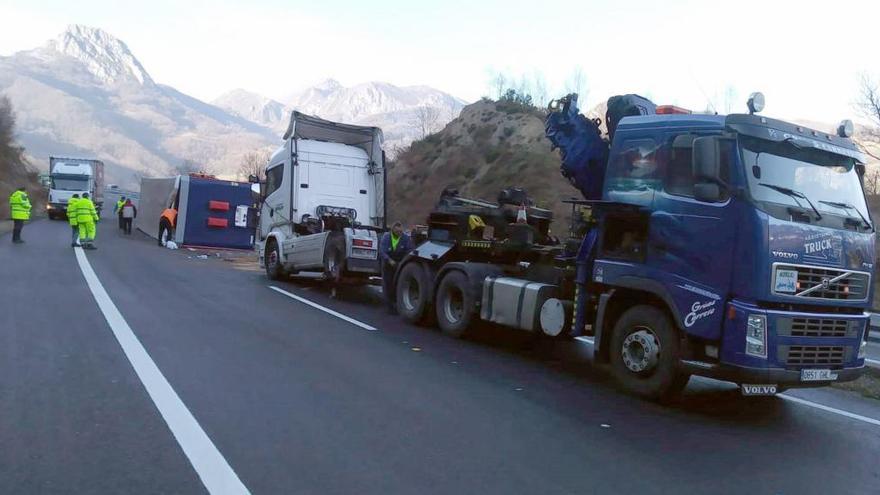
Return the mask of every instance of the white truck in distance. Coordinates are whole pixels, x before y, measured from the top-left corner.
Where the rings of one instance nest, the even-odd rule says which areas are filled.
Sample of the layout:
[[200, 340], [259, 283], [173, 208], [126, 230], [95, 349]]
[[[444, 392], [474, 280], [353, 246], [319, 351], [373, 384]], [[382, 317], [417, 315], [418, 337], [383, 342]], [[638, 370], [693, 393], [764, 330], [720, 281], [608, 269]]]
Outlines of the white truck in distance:
[[300, 272], [321, 272], [326, 280], [338, 282], [343, 280], [366, 281], [381, 270], [378, 260], [379, 234], [385, 228], [385, 177], [382, 132], [379, 128], [341, 124], [293, 112], [282, 146], [273, 154], [266, 167], [266, 181], [261, 191], [261, 207], [256, 246], [260, 261], [270, 279], [276, 280]]
[[73, 194], [79, 194], [88, 193], [95, 204], [97, 212], [101, 214], [103, 203], [104, 179], [104, 163], [98, 160], [89, 159], [50, 157], [50, 179], [49, 200], [47, 206], [49, 219], [65, 218], [67, 205]]

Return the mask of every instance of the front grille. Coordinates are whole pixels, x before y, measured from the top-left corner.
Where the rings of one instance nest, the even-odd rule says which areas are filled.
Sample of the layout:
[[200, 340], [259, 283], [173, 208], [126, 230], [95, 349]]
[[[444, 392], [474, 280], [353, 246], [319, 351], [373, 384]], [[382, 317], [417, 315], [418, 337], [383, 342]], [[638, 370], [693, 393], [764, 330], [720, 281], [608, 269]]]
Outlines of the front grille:
[[800, 337], [847, 337], [849, 327], [848, 320], [811, 318], [792, 318], [791, 331], [790, 335]]
[[801, 346], [793, 345], [791, 346], [780, 346], [780, 353], [786, 365], [797, 366], [811, 365], [834, 366], [842, 365], [845, 362], [846, 356], [845, 346]]
[[[815, 289], [799, 297], [818, 299], [847, 300], [866, 300], [871, 278], [868, 273], [826, 268], [788, 265], [777, 265], [775, 270], [797, 270], [797, 288], [795, 294], [787, 293], [778, 293], [785, 295], [792, 295], [815, 288]], [[836, 282], [830, 282], [836, 278], [848, 273], [850, 273]]]

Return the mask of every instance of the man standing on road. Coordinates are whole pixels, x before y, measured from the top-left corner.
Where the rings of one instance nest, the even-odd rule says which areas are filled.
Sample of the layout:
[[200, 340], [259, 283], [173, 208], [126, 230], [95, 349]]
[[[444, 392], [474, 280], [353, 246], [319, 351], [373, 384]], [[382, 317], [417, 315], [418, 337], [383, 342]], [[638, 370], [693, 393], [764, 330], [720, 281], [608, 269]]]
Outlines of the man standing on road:
[[80, 241], [84, 249], [96, 249], [93, 243], [96, 235], [96, 223], [99, 219], [94, 204], [89, 197], [88, 193], [83, 193], [82, 198], [77, 201], [77, 222], [79, 229], [79, 233]]
[[78, 247], [79, 230], [77, 220], [78, 211], [77, 208], [77, 203], [79, 200], [79, 194], [73, 194], [67, 205], [67, 218], [72, 230], [72, 238], [71, 247]]
[[380, 242], [379, 250], [379, 254], [381, 262], [383, 294], [388, 306], [388, 310], [392, 313], [396, 311], [396, 296], [393, 289], [393, 280], [398, 264], [413, 248], [411, 239], [404, 231], [403, 226], [401, 222], [395, 222], [392, 227], [391, 231], [384, 234]]
[[129, 198], [125, 203], [121, 209], [121, 213], [123, 224], [123, 232], [127, 235], [131, 235], [132, 229], [132, 224], [133, 220], [137, 215], [137, 209]]
[[11, 218], [13, 221], [13, 231], [12, 242], [18, 244], [25, 243], [21, 238], [21, 232], [23, 228], [24, 222], [30, 219], [31, 205], [25, 187], [20, 187], [9, 197], [9, 203], [11, 211]]
[[126, 203], [126, 197], [122, 196], [116, 203], [114, 211], [118, 217], [118, 228], [124, 231], [124, 225], [123, 214], [122, 210]]

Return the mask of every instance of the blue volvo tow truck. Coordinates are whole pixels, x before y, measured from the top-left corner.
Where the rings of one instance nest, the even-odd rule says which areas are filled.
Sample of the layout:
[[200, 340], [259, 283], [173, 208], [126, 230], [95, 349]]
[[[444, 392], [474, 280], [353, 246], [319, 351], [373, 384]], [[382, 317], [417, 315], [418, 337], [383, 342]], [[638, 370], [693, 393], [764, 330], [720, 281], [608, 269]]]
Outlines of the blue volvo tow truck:
[[551, 212], [537, 207], [521, 189], [504, 190], [495, 202], [464, 198], [448, 189], [429, 218], [426, 237], [400, 265], [395, 280], [397, 310], [411, 322], [436, 322], [444, 332], [460, 337], [473, 329], [476, 318], [558, 339], [593, 335], [596, 361], [607, 363], [622, 387], [638, 395], [660, 400], [678, 395], [693, 374], [739, 383], [744, 395], [771, 395], [791, 387], [812, 387], [856, 379], [863, 371], [874, 262], [874, 230], [863, 192], [864, 156], [850, 138], [853, 124], [847, 120], [832, 134], [761, 116], [763, 96], [756, 92], [749, 100], [749, 114], [719, 115], [697, 114], [672, 106], [658, 106], [633, 94], [610, 99], [604, 125], [579, 113], [576, 94], [552, 102], [546, 123], [546, 136], [560, 151], [563, 173], [585, 198], [572, 201], [573, 221], [567, 241], [550, 235]]

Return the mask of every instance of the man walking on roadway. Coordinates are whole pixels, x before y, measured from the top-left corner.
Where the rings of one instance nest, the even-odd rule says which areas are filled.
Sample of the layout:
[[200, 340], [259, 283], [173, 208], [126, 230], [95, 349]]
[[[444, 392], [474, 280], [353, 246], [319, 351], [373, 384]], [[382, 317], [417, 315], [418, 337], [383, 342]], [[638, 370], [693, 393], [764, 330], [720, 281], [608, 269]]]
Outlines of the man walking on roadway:
[[13, 229], [12, 242], [18, 244], [25, 243], [21, 238], [21, 234], [25, 221], [30, 220], [31, 208], [31, 204], [27, 195], [25, 187], [20, 187], [13, 192], [9, 199], [9, 203], [11, 211], [11, 218], [14, 224]]
[[126, 197], [122, 196], [116, 203], [114, 211], [118, 217], [118, 225], [119, 229], [124, 231], [125, 227], [124, 226], [123, 212], [122, 210], [126, 203]]
[[80, 241], [84, 249], [96, 249], [93, 243], [96, 235], [96, 222], [100, 220], [96, 210], [94, 204], [89, 197], [88, 193], [83, 193], [82, 198], [78, 200], [76, 204], [77, 208], [77, 222], [79, 230]]
[[79, 238], [79, 230], [77, 220], [78, 213], [77, 208], [77, 203], [79, 200], [79, 194], [73, 194], [67, 205], [67, 218], [72, 230], [71, 247], [75, 247], [79, 246], [78, 240]]
[[393, 289], [393, 280], [398, 264], [413, 248], [411, 238], [405, 233], [401, 222], [395, 222], [392, 227], [391, 231], [384, 234], [380, 242], [379, 250], [379, 254], [381, 262], [383, 294], [390, 312], [396, 312], [396, 296]]
[[123, 233], [127, 235], [131, 235], [133, 219], [137, 217], [137, 209], [129, 198], [122, 207], [121, 210], [121, 215], [123, 223]]

